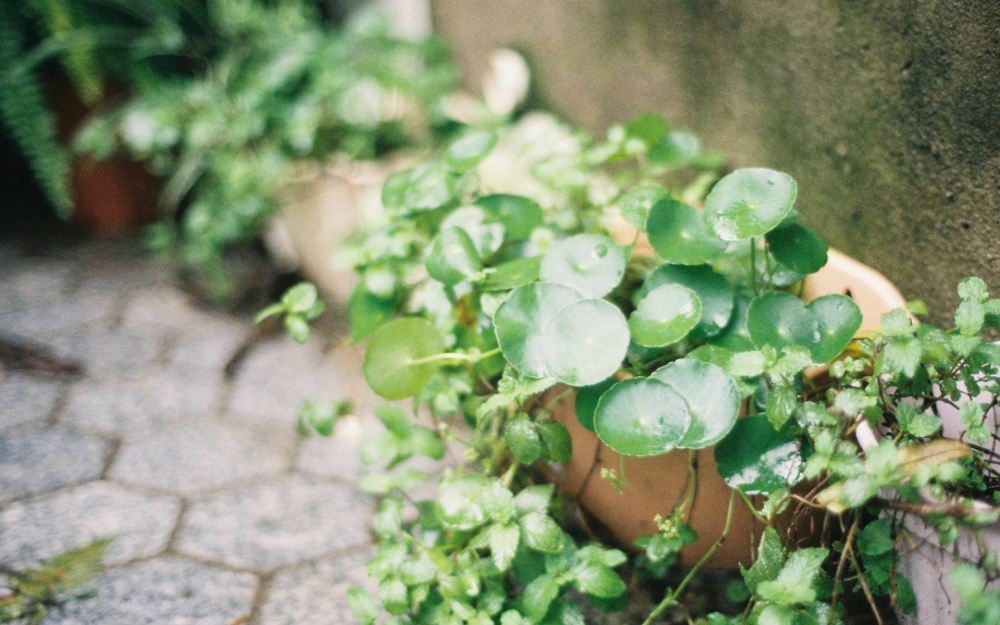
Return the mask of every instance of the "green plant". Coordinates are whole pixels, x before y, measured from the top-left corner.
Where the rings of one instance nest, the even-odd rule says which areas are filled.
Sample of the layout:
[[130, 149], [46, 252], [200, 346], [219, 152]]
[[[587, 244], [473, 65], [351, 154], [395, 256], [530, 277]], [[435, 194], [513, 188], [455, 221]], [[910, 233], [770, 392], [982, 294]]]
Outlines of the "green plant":
[[151, 57], [176, 51], [183, 43], [182, 19], [191, 3], [154, 0], [28, 0], [23, 2], [5, 2], [0, 8], [0, 115], [53, 207], [65, 218], [71, 213], [73, 201], [69, 187], [70, 152], [58, 141], [56, 116], [49, 108], [40, 74], [45, 63], [56, 58], [73, 81], [82, 100], [93, 106], [101, 99], [106, 79], [126, 80], [132, 72], [141, 71]]
[[121, 147], [167, 179], [159, 203], [164, 219], [149, 239], [159, 252], [178, 251], [181, 264], [202, 269], [222, 289], [221, 253], [229, 246], [258, 237], [265, 220], [277, 209], [279, 189], [293, 172], [293, 165], [306, 159], [322, 162], [337, 151], [353, 158], [373, 158], [404, 145], [426, 141], [432, 130], [434, 106], [454, 85], [455, 73], [444, 47], [435, 40], [414, 42], [391, 37], [385, 21], [366, 14], [341, 29], [324, 26], [314, 8], [303, 2], [267, 3], [255, 0], [210, 3], [208, 30], [213, 34], [208, 50], [199, 52], [198, 63], [185, 72], [144, 72], [133, 80], [133, 93], [125, 104], [92, 120], [78, 135], [75, 147], [104, 159]]
[[[768, 169], [740, 169], [718, 180], [671, 167], [701, 163], [696, 151], [667, 168], [653, 156], [680, 142], [661, 118], [643, 116], [543, 171], [565, 173], [553, 205], [489, 189], [478, 173], [506, 131], [470, 133], [450, 145], [439, 159], [389, 178], [383, 190], [386, 220], [367, 231], [350, 255], [363, 278], [349, 305], [355, 339], [370, 337], [363, 369], [370, 388], [389, 400], [413, 398], [413, 417], [430, 418], [432, 427], [417, 425], [398, 408], [384, 407], [377, 413], [387, 430], [366, 444], [361, 458], [393, 469], [416, 454], [440, 460], [450, 444], [466, 448], [441, 476], [437, 499], [413, 501], [406, 492], [431, 476], [411, 467], [365, 477], [358, 488], [384, 497], [374, 524], [382, 543], [368, 570], [379, 582], [379, 599], [395, 623], [579, 623], [583, 616], [565, 594], [573, 586], [601, 610], [622, 609], [627, 587], [616, 572], [625, 557], [560, 528], [574, 493], [561, 492], [555, 464], [572, 457], [571, 436], [552, 412], [575, 394], [577, 419], [621, 455], [645, 456], [714, 447], [719, 472], [730, 488], [725, 528], [690, 571], [650, 609], [646, 624], [680, 604], [691, 579], [728, 537], [735, 508], [743, 505], [764, 528], [753, 563], [742, 571], [748, 598], [742, 615], [706, 614], [707, 623], [789, 624], [842, 622], [844, 594], [863, 593], [878, 616], [877, 595], [908, 612], [915, 596], [896, 566], [903, 514], [920, 515], [936, 527], [943, 545], [954, 542], [960, 528], [997, 521], [997, 509], [971, 501], [996, 492], [990, 440], [1000, 440], [984, 417], [997, 406], [999, 348], [981, 340], [982, 331], [1000, 326], [1000, 305], [977, 278], [962, 282], [955, 329], [945, 331], [914, 323], [903, 309], [885, 315], [880, 331], [858, 333], [862, 312], [847, 295], [827, 295], [806, 303], [797, 297], [804, 278], [827, 262], [827, 244], [797, 220], [794, 180]], [[685, 522], [699, 483], [690, 451], [688, 487], [670, 514], [656, 520], [660, 532], [637, 540], [641, 576], [661, 578], [697, 535]], [[933, 408], [953, 404], [966, 427], [959, 440], [945, 439]], [[362, 623], [378, 620], [375, 599], [357, 589], [348, 596]], [[979, 596], [972, 582], [962, 589], [967, 614], [992, 608], [993, 594]], [[996, 575], [996, 554], [984, 551], [975, 562], [979, 574]], [[633, 228], [625, 241], [611, 216], [615, 208]], [[882, 441], [866, 447], [855, 436], [881, 428]], [[620, 488], [630, 488], [621, 468], [603, 473]], [[592, 193], [597, 179], [606, 193]]]
[[103, 539], [63, 553], [41, 562], [38, 568], [27, 568], [22, 571], [4, 570], [7, 593], [0, 595], [0, 622], [25, 621], [34, 625], [40, 622], [52, 608], [61, 606], [71, 600], [84, 598], [88, 595], [77, 591], [89, 585], [98, 571], [104, 554], [112, 539]]

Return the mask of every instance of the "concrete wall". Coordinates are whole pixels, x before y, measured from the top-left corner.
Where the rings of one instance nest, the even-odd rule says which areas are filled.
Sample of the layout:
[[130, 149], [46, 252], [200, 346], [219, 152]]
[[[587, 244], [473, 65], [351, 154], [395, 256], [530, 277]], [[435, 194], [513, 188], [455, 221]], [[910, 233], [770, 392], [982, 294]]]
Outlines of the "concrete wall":
[[924, 298], [940, 322], [957, 300], [954, 287], [963, 275], [981, 275], [1000, 296], [1000, 0], [434, 0], [435, 28], [452, 41], [467, 76], [479, 76], [490, 49], [507, 44], [525, 53], [535, 72], [540, 102], [596, 133], [639, 112], [656, 111], [666, 115], [675, 127], [693, 128], [709, 148], [729, 154], [733, 166], [766, 166], [790, 172], [799, 182], [799, 211], [835, 246], [885, 273], [910, 298]]

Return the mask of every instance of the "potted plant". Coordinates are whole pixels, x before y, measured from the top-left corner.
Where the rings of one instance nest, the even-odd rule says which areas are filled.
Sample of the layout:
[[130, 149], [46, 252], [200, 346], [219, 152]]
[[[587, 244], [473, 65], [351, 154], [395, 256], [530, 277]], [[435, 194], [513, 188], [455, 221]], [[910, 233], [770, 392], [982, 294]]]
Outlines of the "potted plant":
[[[845, 264], [827, 270], [836, 292], [816, 297], [816, 283], [802, 280], [827, 263], [827, 247], [814, 233], [796, 223], [794, 180], [770, 169], [737, 170], [714, 185], [699, 210], [649, 180], [664, 173], [688, 184], [677, 194], [695, 203], [714, 179], [704, 175], [678, 179], [677, 167], [705, 163], [684, 133], [668, 133], [664, 120], [645, 115], [610, 133], [609, 140], [531, 171], [562, 171], [568, 193], [553, 207], [517, 195], [479, 192], [474, 171], [498, 141], [492, 132], [473, 133], [452, 144], [438, 161], [396, 174], [386, 182], [382, 197], [391, 220], [365, 237], [357, 256], [363, 278], [350, 304], [354, 337], [372, 336], [363, 368], [371, 388], [390, 400], [414, 396], [415, 409], [427, 406], [436, 428], [415, 426], [396, 408], [378, 412], [388, 430], [365, 447], [363, 458], [395, 466], [415, 454], [441, 457], [446, 442], [463, 439], [466, 463], [446, 472], [437, 501], [419, 502], [415, 518], [404, 519], [403, 490], [428, 476], [412, 469], [364, 478], [359, 487], [385, 496], [374, 527], [384, 541], [370, 567], [386, 610], [418, 622], [565, 622], [579, 611], [560, 597], [571, 584], [604, 609], [620, 608], [625, 587], [610, 570], [625, 561], [623, 554], [590, 544], [580, 547], [553, 520], [563, 520], [552, 500], [554, 483], [571, 502], [580, 492], [568, 485], [579, 443], [556, 415], [575, 392], [579, 429], [594, 429], [604, 445], [625, 457], [676, 457], [680, 466], [657, 476], [675, 489], [648, 534], [637, 539], [644, 571], [655, 576], [683, 556], [694, 569], [740, 563], [753, 598], [745, 613], [752, 622], [793, 622], [795, 618], [835, 621], [845, 564], [838, 565], [832, 589], [821, 571], [831, 556], [829, 532], [812, 536], [821, 546], [798, 549], [793, 528], [812, 521], [822, 481], [799, 493], [805, 472], [819, 476], [809, 424], [830, 423], [844, 408], [814, 368], [840, 358], [867, 316], [841, 290]], [[591, 475], [627, 492], [633, 487], [630, 466]], [[707, 524], [689, 514], [721, 488], [725, 496]], [[623, 245], [608, 235], [623, 231], [606, 214], [613, 203], [636, 233]], [[375, 619], [375, 603], [361, 591], [350, 596], [363, 622]], [[649, 620], [675, 604], [692, 577], [688, 575], [653, 609]], [[328, 432], [336, 415], [305, 410], [303, 424]], [[747, 553], [755, 521], [763, 529], [756, 553]], [[464, 415], [471, 432], [447, 421], [452, 415]], [[314, 295], [286, 309], [310, 309]], [[589, 185], [602, 179], [603, 195]], [[621, 194], [615, 180], [632, 187]], [[731, 622], [717, 613], [712, 622]]]
[[90, 230], [103, 233], [117, 232], [147, 222], [151, 214], [148, 200], [155, 184], [124, 159], [100, 165], [85, 157], [73, 158], [66, 146], [87, 114], [112, 100], [120, 84], [149, 67], [149, 58], [175, 51], [188, 4], [150, 1], [114, 5], [105, 2], [53, 0], [27, 3], [5, 3], [0, 11], [0, 115], [49, 202], [61, 217], [73, 220]]
[[456, 75], [443, 46], [435, 41], [406, 41], [390, 36], [385, 21], [366, 13], [338, 30], [325, 26], [314, 7], [301, 2], [268, 3], [249, 1], [219, 4], [208, 14], [207, 37], [191, 39], [192, 53], [205, 61], [193, 67], [189, 63], [136, 76], [127, 102], [92, 119], [76, 138], [76, 148], [102, 160], [121, 148], [166, 179], [158, 206], [162, 221], [149, 238], [156, 251], [176, 252], [182, 267], [201, 272], [215, 294], [225, 293], [227, 283], [222, 258], [227, 247], [258, 238], [268, 219], [278, 210], [281, 190], [307, 162], [322, 164], [338, 153], [357, 159], [373, 158], [432, 135], [437, 100], [450, 91]]

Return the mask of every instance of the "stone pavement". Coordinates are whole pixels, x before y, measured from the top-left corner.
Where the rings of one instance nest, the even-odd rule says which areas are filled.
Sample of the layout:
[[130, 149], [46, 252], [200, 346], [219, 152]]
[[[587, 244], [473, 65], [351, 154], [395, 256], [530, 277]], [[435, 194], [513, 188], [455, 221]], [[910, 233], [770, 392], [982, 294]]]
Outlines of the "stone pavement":
[[375, 429], [373, 417], [348, 417], [339, 423], [333, 439], [298, 438], [293, 424], [303, 399], [352, 397], [361, 414], [369, 414], [373, 403], [360, 376], [360, 353], [349, 346], [324, 351], [316, 338], [300, 347], [282, 335], [253, 349], [232, 381], [225, 378], [221, 368], [249, 331], [249, 320], [198, 308], [171, 285], [170, 273], [147, 258], [132, 242], [115, 240], [56, 246], [43, 253], [29, 253], [21, 243], [0, 242], [0, 335], [36, 341], [85, 364], [86, 374], [70, 380], [46, 380], [12, 372], [0, 384], [0, 566], [17, 568], [102, 537], [113, 536], [95, 598], [74, 602], [45, 618], [44, 625], [232, 625], [330, 625], [354, 622], [343, 598], [345, 588], [367, 582], [362, 564], [373, 547], [368, 527], [374, 501], [354, 492], [353, 483], [364, 470], [357, 458], [362, 435]]

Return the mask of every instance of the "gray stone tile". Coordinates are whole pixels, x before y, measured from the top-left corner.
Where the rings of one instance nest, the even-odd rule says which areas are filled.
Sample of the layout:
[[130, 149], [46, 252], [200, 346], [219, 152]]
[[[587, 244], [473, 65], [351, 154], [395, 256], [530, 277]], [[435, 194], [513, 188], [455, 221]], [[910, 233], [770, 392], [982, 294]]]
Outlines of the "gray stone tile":
[[174, 557], [165, 556], [149, 561], [130, 564], [107, 572], [98, 578], [95, 585], [98, 593], [93, 598], [71, 602], [62, 610], [54, 611], [41, 622], [45, 625], [230, 625], [242, 616], [248, 615], [259, 580], [253, 574], [232, 572]]
[[118, 332], [106, 329], [86, 329], [80, 332], [59, 337], [50, 343], [56, 354], [82, 364], [86, 375], [95, 376], [118, 372], [143, 365], [150, 365], [158, 356], [165, 339], [162, 333], [154, 332]]
[[74, 270], [72, 265], [61, 260], [47, 259], [19, 258], [5, 265], [0, 264], [0, 314], [6, 314], [21, 310], [40, 307], [52, 304], [64, 297]]
[[115, 299], [98, 294], [82, 294], [71, 298], [64, 298], [44, 306], [25, 309], [0, 316], [0, 332], [30, 339], [43, 343], [50, 343], [55, 336], [69, 334], [82, 327], [99, 328], [108, 328], [116, 305]]
[[200, 371], [221, 375], [227, 363], [244, 341], [252, 329], [252, 323], [233, 318], [213, 319], [192, 328], [186, 329], [177, 339], [169, 359], [171, 366], [178, 370], [187, 372]]
[[207, 415], [215, 412], [222, 394], [222, 375], [184, 375], [168, 369], [145, 369], [137, 377], [87, 380], [76, 384], [70, 391], [67, 403], [60, 416], [63, 422], [108, 433], [123, 433], [161, 427], [197, 415]]
[[367, 527], [373, 510], [372, 501], [345, 485], [331, 484], [298, 476], [286, 476], [258, 485], [246, 487], [193, 504], [185, 518], [177, 546], [178, 550], [205, 559], [226, 563], [236, 567], [258, 570], [268, 570], [364, 544], [369, 540]]
[[250, 478], [277, 473], [288, 467], [292, 449], [287, 436], [283, 441], [249, 430], [238, 430], [216, 423], [203, 423], [183, 426], [161, 433], [157, 433], [126, 443], [117, 455], [109, 477], [114, 480], [184, 495], [191, 495], [244, 481]]
[[65, 386], [63, 382], [29, 377], [21, 374], [14, 374], [0, 381], [0, 430], [29, 423], [38, 423], [47, 419], [56, 405]]
[[52, 429], [23, 430], [0, 437], [0, 503], [43, 493], [65, 486], [92, 480], [100, 476], [111, 447], [110, 443], [100, 439]]
[[372, 416], [362, 417], [351, 415], [338, 420], [332, 437], [326, 438], [314, 434], [301, 442], [296, 462], [296, 469], [308, 473], [353, 482], [363, 475], [374, 471], [378, 467], [367, 467], [360, 462], [360, 450], [366, 438], [386, 428]]
[[122, 328], [139, 331], [148, 331], [153, 328], [163, 328], [180, 331], [186, 331], [214, 321], [230, 319], [224, 312], [198, 309], [192, 302], [191, 298], [175, 287], [169, 286], [160, 286], [131, 293], [122, 318]]
[[259, 625], [353, 625], [358, 622], [351, 612], [346, 601], [345, 592], [351, 587], [362, 587], [373, 593], [377, 592], [377, 583], [367, 575], [364, 564], [371, 556], [374, 550], [367, 549], [342, 556], [328, 558], [283, 571], [275, 575], [262, 608]]
[[112, 564], [157, 554], [164, 549], [176, 523], [180, 508], [179, 502], [171, 497], [140, 493], [106, 482], [92, 482], [72, 489], [29, 501], [12, 504], [0, 512], [0, 561], [13, 566], [34, 562], [104, 537], [115, 536], [105, 556], [105, 563]]
[[305, 345], [299, 345], [284, 336], [257, 347], [243, 364], [236, 380], [227, 410], [234, 418], [252, 421], [293, 425], [303, 402], [323, 398], [338, 400], [351, 398], [357, 405], [364, 405], [370, 402], [368, 389], [360, 373], [361, 352], [356, 348], [348, 347], [331, 350], [326, 354], [321, 353], [319, 341], [312, 339]]

